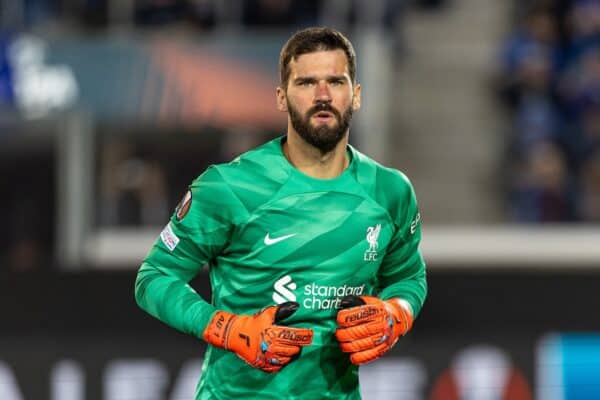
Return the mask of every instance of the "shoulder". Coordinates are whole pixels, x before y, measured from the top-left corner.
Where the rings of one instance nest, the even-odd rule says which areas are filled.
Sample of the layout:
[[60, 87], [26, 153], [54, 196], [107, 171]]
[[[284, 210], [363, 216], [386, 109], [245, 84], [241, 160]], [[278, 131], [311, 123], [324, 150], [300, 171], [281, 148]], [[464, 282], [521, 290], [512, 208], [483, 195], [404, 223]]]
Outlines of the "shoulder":
[[404, 224], [411, 217], [418, 212], [418, 207], [415, 192], [409, 178], [401, 171], [397, 169], [385, 166], [365, 155], [353, 149], [354, 154], [357, 158], [356, 175], [357, 179], [367, 194], [378, 204], [387, 211], [391, 219], [399, 225]]
[[404, 198], [414, 192], [412, 184], [410, 180], [405, 173], [395, 168], [385, 166], [360, 152], [355, 149], [352, 149], [354, 157], [356, 157], [357, 165], [357, 175], [359, 179], [362, 179], [363, 183], [370, 183], [370, 190], [375, 197], [382, 197], [380, 196], [391, 197]]
[[401, 171], [397, 169], [389, 167], [381, 166], [378, 169], [378, 178], [381, 184], [386, 186], [390, 190], [394, 192], [395, 191], [399, 193], [405, 193], [413, 190], [412, 184], [408, 177]]
[[285, 168], [282, 168], [282, 154], [278, 147], [281, 139], [277, 138], [239, 155], [229, 162], [214, 164], [208, 167], [199, 177], [194, 180], [193, 185], [199, 185], [207, 183], [220, 184], [235, 186], [241, 182], [248, 180], [258, 183], [260, 180], [277, 178], [277, 176], [286, 177], [287, 175]]
[[223, 181], [233, 187], [241, 184], [250, 183], [261, 184], [270, 181], [281, 181], [287, 179], [289, 173], [285, 165], [283, 156], [280, 146], [280, 138], [270, 141], [260, 146], [250, 150], [238, 156], [229, 162], [215, 165], [213, 167], [220, 175]]
[[217, 198], [221, 197], [233, 199], [249, 211], [254, 209], [270, 199], [273, 194], [289, 179], [289, 171], [283, 160], [283, 154], [281, 153], [279, 140], [275, 139], [240, 155], [229, 162], [212, 165], [192, 183], [192, 191], [196, 188], [200, 189], [206, 193]]
[[211, 165], [191, 183], [190, 188], [193, 191], [202, 191], [204, 192], [214, 190], [222, 189], [226, 184], [220, 171], [219, 164]]

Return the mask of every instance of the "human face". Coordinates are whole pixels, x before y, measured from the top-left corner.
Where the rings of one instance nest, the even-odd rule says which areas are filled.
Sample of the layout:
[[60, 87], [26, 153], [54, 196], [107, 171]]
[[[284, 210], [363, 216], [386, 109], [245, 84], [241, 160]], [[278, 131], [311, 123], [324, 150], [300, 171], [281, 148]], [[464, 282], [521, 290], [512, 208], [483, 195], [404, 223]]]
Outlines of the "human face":
[[341, 50], [329, 50], [305, 54], [290, 62], [290, 73], [287, 88], [277, 88], [278, 108], [282, 111], [288, 112], [289, 130], [296, 133], [308, 143], [325, 153], [330, 152], [347, 134], [353, 111], [360, 107], [360, 85], [354, 85], [349, 75], [346, 54]]

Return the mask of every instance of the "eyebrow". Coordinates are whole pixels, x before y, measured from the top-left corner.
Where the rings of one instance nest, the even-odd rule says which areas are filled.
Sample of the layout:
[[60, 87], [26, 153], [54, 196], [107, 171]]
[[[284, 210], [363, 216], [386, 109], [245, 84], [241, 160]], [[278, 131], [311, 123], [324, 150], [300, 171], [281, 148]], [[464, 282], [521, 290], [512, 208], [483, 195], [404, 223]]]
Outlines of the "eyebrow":
[[[301, 76], [295, 79], [294, 80], [295, 85], [296, 84], [308, 82], [315, 82], [318, 80], [317, 77], [309, 75], [310, 76]], [[346, 79], [346, 75], [329, 75], [325, 78], [328, 82], [341, 81], [345, 81]]]

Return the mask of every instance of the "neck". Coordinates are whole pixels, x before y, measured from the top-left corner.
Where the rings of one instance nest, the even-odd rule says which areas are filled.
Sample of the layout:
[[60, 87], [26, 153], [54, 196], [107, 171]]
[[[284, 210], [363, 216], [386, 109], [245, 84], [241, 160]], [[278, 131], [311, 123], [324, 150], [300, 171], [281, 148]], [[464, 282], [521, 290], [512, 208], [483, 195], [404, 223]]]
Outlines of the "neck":
[[323, 179], [332, 179], [342, 174], [349, 164], [349, 159], [346, 150], [348, 139], [348, 134], [340, 141], [332, 151], [324, 154], [318, 149], [306, 142], [296, 133], [288, 130], [287, 140], [283, 143], [283, 153], [291, 164], [303, 173], [314, 178]]

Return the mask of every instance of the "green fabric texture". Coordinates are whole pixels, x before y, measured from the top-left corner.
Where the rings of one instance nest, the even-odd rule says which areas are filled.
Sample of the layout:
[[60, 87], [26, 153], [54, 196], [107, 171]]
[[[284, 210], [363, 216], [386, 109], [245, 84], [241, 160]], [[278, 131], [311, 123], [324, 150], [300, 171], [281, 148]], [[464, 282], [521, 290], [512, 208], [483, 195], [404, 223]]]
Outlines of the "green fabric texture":
[[[334, 179], [322, 180], [307, 176], [292, 166], [282, 154], [282, 138], [278, 138], [244, 154], [229, 163], [211, 166], [190, 185], [191, 201], [188, 213], [180, 219], [175, 213], [144, 260], [136, 279], [135, 294], [138, 304], [150, 314], [174, 328], [199, 338], [217, 308], [238, 314], [251, 314], [267, 306], [290, 300], [299, 302], [301, 308], [284, 322], [291, 326], [312, 328], [314, 332], [313, 344], [303, 349], [299, 357], [275, 374], [268, 374], [251, 367], [233, 353], [208, 346], [195, 399], [359, 399], [358, 370], [340, 350], [334, 336], [336, 315], [340, 300], [347, 294], [374, 295], [384, 298], [401, 297], [410, 303], [416, 316], [420, 312], [427, 293], [425, 264], [418, 247], [421, 236], [420, 219], [415, 193], [408, 179], [399, 171], [384, 167], [349, 146], [350, 165], [342, 174]], [[187, 284], [208, 263], [213, 299], [203, 299]]]

